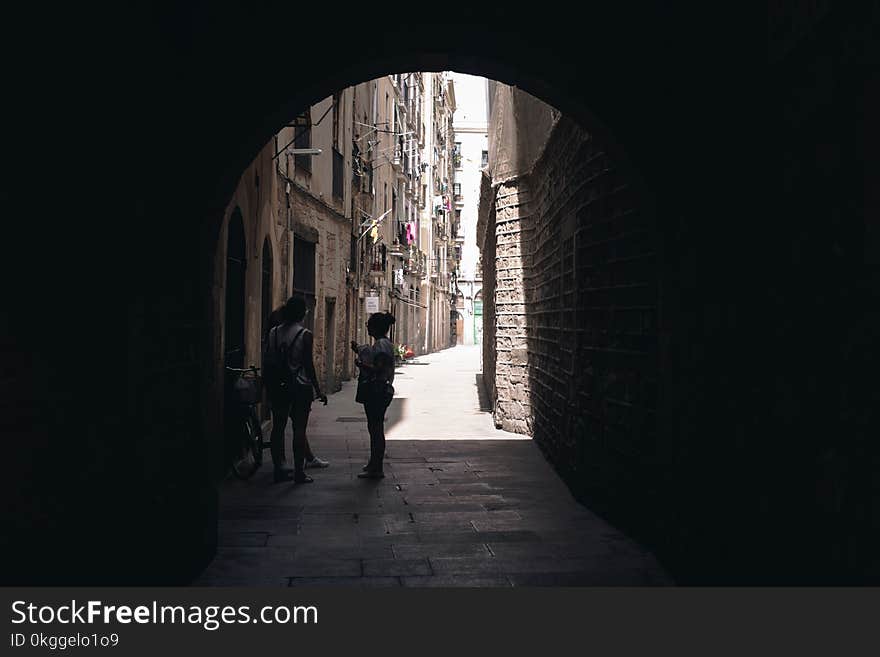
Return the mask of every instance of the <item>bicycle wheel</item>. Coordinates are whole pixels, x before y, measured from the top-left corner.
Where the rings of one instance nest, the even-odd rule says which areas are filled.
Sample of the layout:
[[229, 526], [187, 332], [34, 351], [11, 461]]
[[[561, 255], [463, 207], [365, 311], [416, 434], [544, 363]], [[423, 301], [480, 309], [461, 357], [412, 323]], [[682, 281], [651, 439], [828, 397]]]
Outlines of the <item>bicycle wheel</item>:
[[[240, 443], [232, 461], [232, 468], [234, 475], [240, 479], [249, 479], [262, 464], [262, 440], [259, 430], [255, 431], [251, 418], [247, 417], [243, 421]], [[259, 442], [260, 447], [256, 450], [255, 445]]]

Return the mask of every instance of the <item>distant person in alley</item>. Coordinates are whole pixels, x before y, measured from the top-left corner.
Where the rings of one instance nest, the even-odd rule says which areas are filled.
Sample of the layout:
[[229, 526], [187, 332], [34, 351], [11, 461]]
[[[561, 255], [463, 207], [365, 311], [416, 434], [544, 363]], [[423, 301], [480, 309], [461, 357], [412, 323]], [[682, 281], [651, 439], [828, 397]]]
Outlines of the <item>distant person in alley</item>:
[[[268, 390], [272, 414], [271, 448], [275, 482], [293, 479], [294, 483], [310, 483], [314, 480], [304, 472], [306, 467], [327, 467], [328, 463], [317, 458], [311, 451], [306, 434], [306, 430], [313, 399], [320, 399], [326, 406], [327, 398], [320, 388], [313, 363], [313, 334], [302, 324], [308, 310], [305, 301], [302, 297], [292, 297], [274, 314], [280, 322], [269, 331], [263, 356], [264, 376]], [[288, 416], [293, 422], [293, 471], [284, 467], [284, 433]]]
[[396, 319], [389, 313], [373, 313], [367, 322], [368, 333], [374, 340], [373, 345], [358, 345], [355, 341], [351, 341], [351, 348], [357, 355], [356, 364], [359, 368], [359, 374], [356, 401], [363, 404], [368, 424], [370, 439], [370, 458], [358, 477], [369, 479], [380, 479], [384, 477], [383, 465], [385, 449], [385, 436], [384, 429], [385, 413], [394, 395], [393, 383], [395, 371], [394, 350], [387, 334]]

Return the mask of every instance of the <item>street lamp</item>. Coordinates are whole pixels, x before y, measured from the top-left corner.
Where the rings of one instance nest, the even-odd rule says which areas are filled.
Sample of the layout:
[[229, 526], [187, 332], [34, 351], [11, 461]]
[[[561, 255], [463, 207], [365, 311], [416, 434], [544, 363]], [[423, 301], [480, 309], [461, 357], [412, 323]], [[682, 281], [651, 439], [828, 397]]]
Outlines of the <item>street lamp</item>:
[[288, 149], [288, 153], [295, 155], [318, 155], [322, 154], [322, 149], [318, 148], [296, 148], [292, 149]]

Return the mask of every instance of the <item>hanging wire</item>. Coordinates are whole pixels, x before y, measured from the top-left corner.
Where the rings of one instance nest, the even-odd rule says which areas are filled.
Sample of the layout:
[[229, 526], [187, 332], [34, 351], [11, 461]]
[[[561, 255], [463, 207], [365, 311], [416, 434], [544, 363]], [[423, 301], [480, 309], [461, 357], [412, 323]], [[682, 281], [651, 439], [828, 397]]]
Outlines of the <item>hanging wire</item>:
[[289, 147], [303, 134], [308, 130], [315, 126], [319, 125], [334, 106], [332, 102], [318, 121], [304, 128], [295, 134], [293, 139], [286, 145], [275, 153], [271, 159], [274, 160]]

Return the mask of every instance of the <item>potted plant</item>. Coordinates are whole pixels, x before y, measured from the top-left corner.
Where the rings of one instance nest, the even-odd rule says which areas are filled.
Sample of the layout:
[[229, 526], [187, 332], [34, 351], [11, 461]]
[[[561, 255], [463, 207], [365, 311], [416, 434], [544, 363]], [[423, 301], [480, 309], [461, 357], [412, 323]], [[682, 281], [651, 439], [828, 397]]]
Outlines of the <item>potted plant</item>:
[[406, 345], [401, 344], [397, 344], [394, 348], [395, 361], [395, 365], [398, 366], [403, 365], [406, 351]]

